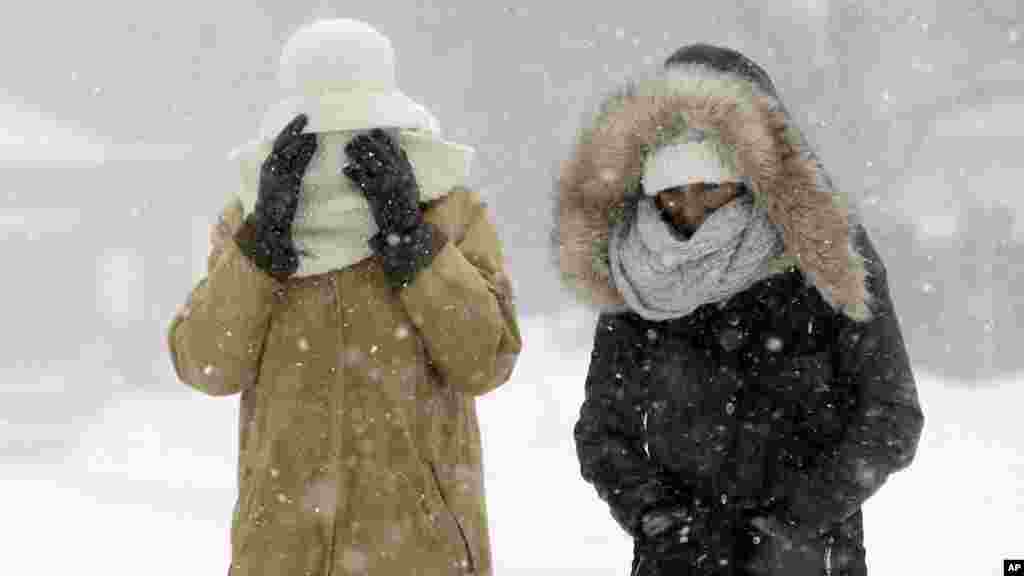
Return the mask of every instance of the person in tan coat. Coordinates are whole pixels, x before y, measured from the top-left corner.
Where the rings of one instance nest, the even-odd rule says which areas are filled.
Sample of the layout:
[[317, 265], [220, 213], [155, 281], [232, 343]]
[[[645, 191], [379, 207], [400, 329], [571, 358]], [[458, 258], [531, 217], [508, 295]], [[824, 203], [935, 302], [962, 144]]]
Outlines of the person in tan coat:
[[[327, 61], [342, 79], [314, 105], [301, 97], [281, 106], [300, 111], [272, 140], [261, 140], [242, 155], [243, 186], [214, 229], [207, 273], [169, 327], [169, 346], [179, 380], [210, 396], [240, 395], [238, 490], [231, 535], [233, 576], [447, 575], [492, 573], [475, 398], [508, 381], [522, 345], [499, 238], [479, 194], [448, 181], [461, 179], [466, 150], [437, 139], [437, 122], [396, 90], [359, 93], [352, 81], [374, 69], [309, 52], [327, 49], [352, 60], [358, 54], [390, 66], [390, 43], [361, 21], [321, 21], [293, 36], [281, 61], [301, 85], [328, 76], [316, 63]], [[359, 126], [352, 110], [370, 111]]]

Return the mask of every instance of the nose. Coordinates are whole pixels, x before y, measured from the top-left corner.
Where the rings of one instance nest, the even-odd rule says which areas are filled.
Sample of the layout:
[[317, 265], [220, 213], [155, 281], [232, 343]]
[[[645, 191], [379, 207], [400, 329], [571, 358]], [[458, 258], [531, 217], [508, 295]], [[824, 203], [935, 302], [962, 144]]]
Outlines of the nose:
[[740, 189], [739, 185], [731, 183], [717, 184], [695, 183], [688, 185], [667, 189], [658, 193], [656, 197], [658, 205], [672, 221], [675, 226], [688, 237], [703, 223], [710, 214], [736, 197]]
[[661, 191], [656, 198], [659, 206], [681, 232], [696, 230], [705, 219], [707, 214], [706, 206], [702, 199], [704, 185], [699, 183], [686, 186], [673, 188]]

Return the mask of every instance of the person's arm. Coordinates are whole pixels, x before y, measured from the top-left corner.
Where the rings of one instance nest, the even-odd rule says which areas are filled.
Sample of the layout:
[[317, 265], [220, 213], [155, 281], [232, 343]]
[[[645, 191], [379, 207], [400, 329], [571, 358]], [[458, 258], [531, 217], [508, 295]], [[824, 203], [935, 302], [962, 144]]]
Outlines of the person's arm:
[[820, 533], [852, 514], [879, 489], [890, 475], [908, 466], [914, 458], [924, 422], [912, 370], [888, 288], [885, 268], [864, 229], [858, 229], [858, 245], [867, 262], [873, 315], [868, 322], [856, 322], [843, 316], [836, 334], [836, 386], [851, 386], [856, 392], [855, 413], [846, 426], [842, 441], [822, 463], [809, 470], [790, 472], [791, 476], [779, 484], [778, 497], [782, 520], [792, 526], [802, 526]]
[[389, 136], [379, 129], [355, 138], [346, 146], [346, 153], [352, 160], [344, 172], [364, 192], [380, 230], [369, 242], [423, 340], [432, 364], [447, 384], [468, 395], [481, 395], [494, 389], [509, 379], [521, 348], [521, 340], [512, 299], [511, 285], [505, 271], [500, 240], [478, 195], [462, 188], [454, 190], [423, 212], [419, 203], [419, 188], [406, 155]]
[[435, 238], [443, 238], [429, 265], [419, 271], [411, 282], [399, 291], [399, 296], [421, 336], [434, 366], [448, 384], [469, 395], [481, 395], [495, 389], [509, 379], [522, 347], [510, 281], [506, 274], [500, 241], [485, 207], [476, 192], [457, 190], [426, 210], [424, 221], [434, 229]]
[[[280, 287], [278, 282], [258, 269], [244, 256], [230, 237], [214, 245], [208, 263], [208, 275], [193, 289], [185, 304], [173, 318], [168, 331], [168, 344], [175, 372], [181, 381], [204, 393], [215, 396], [235, 394], [256, 380], [265, 335], [276, 292]], [[223, 211], [222, 221], [233, 233], [241, 227], [241, 204], [235, 201]]]
[[237, 393], [257, 380], [264, 341], [276, 296], [283, 291], [283, 282], [295, 272], [298, 266], [298, 254], [292, 238], [291, 228], [297, 208], [302, 177], [316, 149], [315, 134], [302, 134], [308, 119], [300, 114], [285, 127], [274, 141], [272, 151], [261, 167], [257, 202], [253, 212], [242, 218], [241, 202], [232, 202], [221, 216], [224, 226], [232, 231], [231, 240], [216, 237], [208, 263], [208, 275], [193, 290], [183, 308], [174, 317], [168, 330], [168, 343], [174, 368], [179, 379], [199, 391], [217, 396]]
[[595, 486], [599, 496], [609, 505], [612, 516], [626, 532], [637, 539], [648, 540], [670, 532], [678, 540], [697, 535], [696, 526], [704, 513], [696, 506], [696, 486], [685, 487], [683, 478], [671, 478], [649, 458], [645, 448], [645, 416], [647, 400], [647, 383], [639, 366], [641, 348], [646, 339], [622, 314], [604, 314], [599, 318], [586, 383], [586, 396], [574, 431], [577, 453], [584, 479]]

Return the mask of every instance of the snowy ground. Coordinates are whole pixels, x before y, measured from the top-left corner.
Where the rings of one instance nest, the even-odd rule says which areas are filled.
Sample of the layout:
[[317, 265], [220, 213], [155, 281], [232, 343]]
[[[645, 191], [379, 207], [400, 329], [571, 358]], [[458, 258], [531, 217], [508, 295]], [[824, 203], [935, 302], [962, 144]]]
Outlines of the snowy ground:
[[[123, 575], [222, 575], [226, 573], [228, 524], [233, 498], [236, 400], [204, 398], [169, 380], [166, 393], [116, 397], [88, 426], [64, 463], [0, 462], [0, 573], [6, 576]], [[561, 318], [529, 319], [522, 321], [527, 347], [511, 383], [479, 402], [484, 431], [488, 492], [497, 576], [576, 574], [619, 576], [627, 573], [631, 549], [590, 487], [580, 480], [570, 433], [582, 396], [582, 380], [589, 356], [590, 318], [572, 312]], [[919, 574], [959, 576], [997, 576], [1004, 557], [1024, 557], [1024, 439], [1018, 418], [1024, 390], [1016, 381], [978, 391], [946, 388], [928, 375], [919, 375], [919, 387], [927, 422], [917, 461], [910, 470], [895, 476], [865, 508], [868, 553], [872, 576]]]

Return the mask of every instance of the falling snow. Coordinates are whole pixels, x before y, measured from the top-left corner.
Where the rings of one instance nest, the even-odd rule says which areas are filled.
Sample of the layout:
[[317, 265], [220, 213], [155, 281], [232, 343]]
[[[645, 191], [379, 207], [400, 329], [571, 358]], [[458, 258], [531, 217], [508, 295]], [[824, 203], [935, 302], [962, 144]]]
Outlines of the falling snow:
[[[598, 7], [592, 20], [572, 18], [555, 8], [418, 3], [399, 19], [431, 22], [395, 46], [429, 45], [428, 37], [455, 39], [457, 70], [425, 68], [426, 52], [407, 64], [399, 80], [411, 95], [429, 92], [449, 138], [478, 145], [474, 172], [487, 187], [519, 297], [527, 348], [511, 384], [479, 400], [496, 575], [620, 574], [633, 549], [579, 474], [571, 433], [582, 397], [590, 329], [584, 316], [544, 318], [563, 303], [536, 249], [547, 235], [523, 191], [549, 190], [585, 110], [626, 71], [657, 67], [674, 47], [695, 37], [737, 45], [765, 63], [798, 114], [814, 105], [806, 124], [844, 193], [863, 201], [866, 219], [884, 258], [919, 377], [927, 424], [918, 462], [889, 481], [865, 509], [867, 547], [873, 574], [977, 574], [1020, 550], [1018, 523], [1024, 511], [1018, 480], [1024, 473], [1019, 417], [1018, 288], [1023, 206], [1013, 195], [1019, 135], [1005, 133], [1020, 117], [1020, 34], [1013, 0], [959, 12], [932, 0], [912, 10], [888, 2], [860, 3], [851, 22], [840, 20], [847, 8], [823, 1], [757, 6], [726, 2], [684, 9], [686, 17], [638, 17], [632, 5]], [[29, 289], [7, 286], [17, 336], [6, 339], [0, 412], [0, 478], [0, 540], [6, 543], [0, 574], [49, 573], [135, 574], [144, 565], [152, 575], [225, 573], [237, 456], [238, 398], [208, 399], [175, 382], [158, 326], [178, 311], [191, 316], [182, 293], [205, 274], [207, 216], [233, 183], [220, 152], [250, 133], [266, 97], [247, 93], [248, 82], [273, 75], [273, 64], [238, 54], [272, 54], [292, 5], [266, 9], [237, 3], [204, 6], [201, 18], [187, 7], [172, 16], [113, 11], [86, 27], [32, 27], [33, 48], [17, 53], [25, 65], [11, 76], [4, 106], [8, 187], [1, 223], [12, 270], [30, 271]], [[288, 493], [266, 495], [316, 514], [333, 513], [340, 488], [326, 479]], [[75, 167], [97, 144], [156, 156], [152, 161], [111, 161], [84, 172]], [[969, 203], [1006, 202], [1010, 224], [1004, 232], [990, 215], [972, 230], [963, 224]], [[345, 369], [364, 369], [378, 349], [322, 350], [315, 350]], [[196, 18], [215, 25], [245, 20], [253, 26], [222, 28], [233, 43], [194, 43]], [[339, 552], [351, 575], [370, 571], [370, 549], [348, 548]], [[147, 150], [149, 142], [178, 142], [195, 151], [186, 162]], [[928, 371], [985, 367], [997, 374], [962, 382]], [[55, 556], [51, 540], [30, 537], [52, 532], [52, 510], [59, 510], [66, 537]], [[423, 90], [423, 69], [454, 80], [458, 90]], [[155, 65], [121, 72], [112, 47]], [[413, 327], [401, 325], [380, 340], [386, 351], [409, 337]], [[537, 523], [536, 509], [562, 510], [572, 522]], [[46, 21], [48, 6], [28, 3], [22, 21]], [[509, 95], [506, 82], [490, 82], [496, 67], [522, 92]], [[935, 521], [935, 502], [941, 500], [943, 514], [968, 531]], [[50, 380], [68, 381], [57, 393], [32, 388]], [[505, 118], [500, 130], [476, 134], [492, 118]], [[309, 353], [312, 343], [301, 337], [283, 344]], [[218, 366], [200, 363], [203, 378], [218, 376]], [[531, 39], [509, 52], [506, 37]], [[282, 471], [257, 467], [255, 473], [277, 479]], [[971, 554], [935, 555], [937, 549], [971, 550]], [[167, 541], [189, 552], [166, 555]], [[523, 491], [533, 494], [534, 506], [522, 507]], [[76, 46], [69, 56], [45, 48]], [[218, 346], [240, 336], [226, 329]], [[620, 175], [606, 170], [597, 177], [614, 182]], [[545, 474], [523, 475], [523, 462]], [[765, 348], [782, 348], [782, 340], [767, 339]], [[13, 444], [33, 448], [12, 457]], [[513, 157], [528, 142], [522, 163]], [[551, 138], [534, 138], [540, 125]], [[334, 13], [323, 1], [317, 13]], [[85, 276], [82, 288], [67, 281]]]
[[342, 564], [345, 570], [349, 573], [355, 575], [365, 574], [369, 566], [369, 559], [366, 553], [361, 550], [353, 548], [346, 548], [342, 554]]

